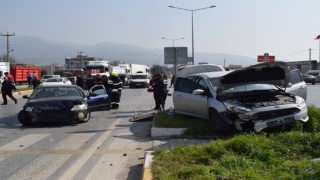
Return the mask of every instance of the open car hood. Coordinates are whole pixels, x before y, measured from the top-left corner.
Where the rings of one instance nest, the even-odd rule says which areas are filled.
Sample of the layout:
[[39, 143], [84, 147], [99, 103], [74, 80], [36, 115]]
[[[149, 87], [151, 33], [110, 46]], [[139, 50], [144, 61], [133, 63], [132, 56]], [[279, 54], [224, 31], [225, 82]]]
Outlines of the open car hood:
[[286, 88], [288, 85], [290, 78], [290, 72], [289, 72], [287, 64], [284, 62], [279, 62], [266, 63], [262, 63], [247, 67], [247, 68], [242, 69], [231, 72], [219, 78], [219, 80], [217, 84], [217, 92], [220, 92], [227, 89], [241, 85], [248, 84], [254, 84], [259, 83], [268, 84], [272, 84], [281, 88]]

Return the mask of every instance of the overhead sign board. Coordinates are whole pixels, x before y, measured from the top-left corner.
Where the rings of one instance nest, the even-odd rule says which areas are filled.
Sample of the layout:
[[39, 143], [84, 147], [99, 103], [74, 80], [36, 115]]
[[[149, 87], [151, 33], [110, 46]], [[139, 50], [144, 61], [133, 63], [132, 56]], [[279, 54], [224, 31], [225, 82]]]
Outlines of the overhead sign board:
[[267, 53], [263, 54], [265, 55], [258, 56], [257, 60], [259, 61], [257, 62], [275, 62], [275, 56], [271, 56]]
[[188, 56], [187, 47], [165, 47], [164, 50], [164, 56], [165, 64], [175, 64], [175, 58], [177, 61], [176, 65], [177, 64], [188, 64]]

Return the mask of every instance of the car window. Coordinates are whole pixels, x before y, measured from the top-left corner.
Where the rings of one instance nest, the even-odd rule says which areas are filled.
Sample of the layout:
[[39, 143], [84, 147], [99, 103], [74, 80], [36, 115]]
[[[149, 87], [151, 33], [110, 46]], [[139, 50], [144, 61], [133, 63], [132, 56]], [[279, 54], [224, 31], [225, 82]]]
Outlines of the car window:
[[194, 90], [199, 89], [205, 89], [202, 87], [197, 83], [193, 80], [192, 79], [182, 78], [177, 78], [177, 81], [175, 87], [175, 91], [177, 91], [187, 93], [192, 93]]
[[101, 86], [96, 86], [98, 87], [94, 87], [91, 92], [93, 94], [98, 95], [102, 95], [106, 94], [106, 93], [105, 89]]
[[300, 82], [303, 81], [303, 80], [299, 71], [291, 71], [290, 74], [290, 83], [295, 84]]

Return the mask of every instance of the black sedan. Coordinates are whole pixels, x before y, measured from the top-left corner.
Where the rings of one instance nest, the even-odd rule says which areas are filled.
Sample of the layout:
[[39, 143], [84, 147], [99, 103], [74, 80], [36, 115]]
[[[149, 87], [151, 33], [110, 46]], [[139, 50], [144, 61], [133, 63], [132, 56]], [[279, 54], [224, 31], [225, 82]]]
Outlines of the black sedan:
[[28, 99], [22, 110], [19, 112], [18, 117], [19, 122], [25, 125], [29, 125], [35, 122], [77, 122], [81, 123], [88, 122], [90, 118], [90, 113], [91, 111], [103, 108], [104, 109], [110, 109], [111, 106], [110, 99], [104, 86], [100, 85], [95, 86], [86, 94], [79, 86], [75, 85], [39, 85], [30, 96], [24, 95], [23, 98]]
[[317, 78], [315, 76], [311, 75], [309, 75], [303, 74], [302, 76], [304, 80], [306, 83], [310, 83], [315, 84], [317, 82]]

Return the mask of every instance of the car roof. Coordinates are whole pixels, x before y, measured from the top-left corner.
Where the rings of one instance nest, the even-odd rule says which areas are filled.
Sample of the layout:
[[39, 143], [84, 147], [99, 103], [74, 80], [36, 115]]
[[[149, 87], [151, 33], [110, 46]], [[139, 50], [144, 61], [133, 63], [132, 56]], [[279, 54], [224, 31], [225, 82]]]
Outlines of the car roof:
[[218, 71], [216, 72], [208, 72], [193, 74], [188, 75], [190, 76], [197, 75], [197, 76], [202, 75], [200, 76], [205, 76], [209, 78], [220, 77], [227, 74], [231, 72], [232, 71]]

